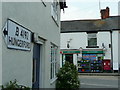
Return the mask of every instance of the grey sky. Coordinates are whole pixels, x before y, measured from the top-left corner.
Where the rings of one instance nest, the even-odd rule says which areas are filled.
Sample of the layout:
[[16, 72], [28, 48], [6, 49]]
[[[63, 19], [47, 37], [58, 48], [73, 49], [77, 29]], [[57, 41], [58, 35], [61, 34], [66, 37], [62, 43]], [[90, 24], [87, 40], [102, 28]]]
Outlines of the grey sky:
[[[61, 18], [62, 22], [64, 20], [71, 20], [86, 19], [99, 19], [100, 17], [100, 8], [103, 9], [104, 9], [108, 6], [110, 9], [110, 16], [117, 16], [118, 14], [118, 3], [120, 0], [66, 0], [67, 2], [67, 6], [69, 7], [65, 9], [65, 13], [61, 13]], [[100, 1], [100, 5], [99, 6], [99, 1]]]

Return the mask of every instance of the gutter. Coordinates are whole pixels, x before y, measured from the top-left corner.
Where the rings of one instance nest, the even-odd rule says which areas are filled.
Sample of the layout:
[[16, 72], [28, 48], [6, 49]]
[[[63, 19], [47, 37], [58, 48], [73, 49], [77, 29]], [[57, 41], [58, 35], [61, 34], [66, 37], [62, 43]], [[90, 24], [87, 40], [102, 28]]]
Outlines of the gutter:
[[[120, 31], [120, 29], [101, 29], [97, 30], [90, 30], [80, 31], [78, 30], [74, 31], [76, 30], [72, 31], [63, 31], [61, 30], [61, 33], [69, 33], [82, 32], [102, 32], [107, 31], [105, 32], [116, 31]], [[60, 28], [62, 29], [64, 28]]]

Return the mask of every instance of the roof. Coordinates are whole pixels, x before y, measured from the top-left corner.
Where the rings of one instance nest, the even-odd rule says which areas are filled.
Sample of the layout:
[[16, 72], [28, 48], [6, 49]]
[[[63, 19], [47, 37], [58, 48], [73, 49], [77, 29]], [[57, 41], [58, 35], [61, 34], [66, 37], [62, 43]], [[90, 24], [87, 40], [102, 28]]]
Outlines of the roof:
[[120, 24], [119, 20], [120, 22], [120, 16], [110, 16], [109, 18], [103, 19], [99, 19], [85, 20], [77, 20], [65, 21], [61, 21], [61, 33], [70, 32], [87, 32], [100, 31], [116, 29], [120, 29], [120, 27], [118, 25], [119, 22]]

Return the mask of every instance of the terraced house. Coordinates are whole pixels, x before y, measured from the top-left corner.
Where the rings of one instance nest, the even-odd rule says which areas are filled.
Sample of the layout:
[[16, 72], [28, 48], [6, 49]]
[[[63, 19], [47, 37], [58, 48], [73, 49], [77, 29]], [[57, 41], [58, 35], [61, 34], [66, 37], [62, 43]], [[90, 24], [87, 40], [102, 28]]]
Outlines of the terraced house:
[[78, 72], [118, 72], [120, 67], [120, 55], [119, 57], [120, 49], [120, 29], [119, 24], [120, 16], [110, 16], [109, 13], [109, 9], [108, 7], [105, 9], [101, 10], [101, 19], [85, 20], [76, 20], [62, 21], [61, 26], [61, 66], [63, 65], [65, 61], [68, 61], [75, 64], [78, 68]]
[[55, 88], [55, 84], [56, 78], [55, 74], [56, 74], [59, 68], [59, 56], [60, 36], [60, 14], [62, 8], [63, 10], [66, 6], [66, 2], [64, 0], [58, 1], [60, 0], [52, 0], [48, 2], [46, 2], [43, 0], [36, 0], [36, 2], [32, 2], [35, 0], [30, 0], [30, 3], [25, 0], [20, 0], [15, 2], [15, 0], [12, 2], [8, 2], [3, 0], [0, 4], [0, 16], [1, 20], [0, 27], [1, 31], [0, 32], [0, 85], [5, 85], [7, 82], [12, 81], [16, 79], [17, 80], [19, 85], [22, 85], [27, 86], [31, 88]]

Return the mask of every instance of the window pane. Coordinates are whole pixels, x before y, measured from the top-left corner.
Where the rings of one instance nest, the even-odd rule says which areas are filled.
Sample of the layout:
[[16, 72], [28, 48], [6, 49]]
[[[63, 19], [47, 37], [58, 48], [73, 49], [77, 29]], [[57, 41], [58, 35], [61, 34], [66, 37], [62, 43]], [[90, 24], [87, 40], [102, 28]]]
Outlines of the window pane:
[[57, 61], [57, 49], [55, 49], [55, 61]]
[[88, 34], [88, 38], [96, 38], [96, 33], [91, 33], [93, 34]]
[[51, 63], [54, 59], [54, 49], [52, 45], [51, 48]]
[[55, 75], [57, 72], [57, 61], [55, 64]]
[[57, 47], [56, 46], [51, 44], [51, 67], [50, 74], [51, 76], [50, 77], [51, 79], [55, 78], [55, 77], [57, 70]]
[[89, 38], [88, 41], [88, 46], [97, 46], [97, 38]]

